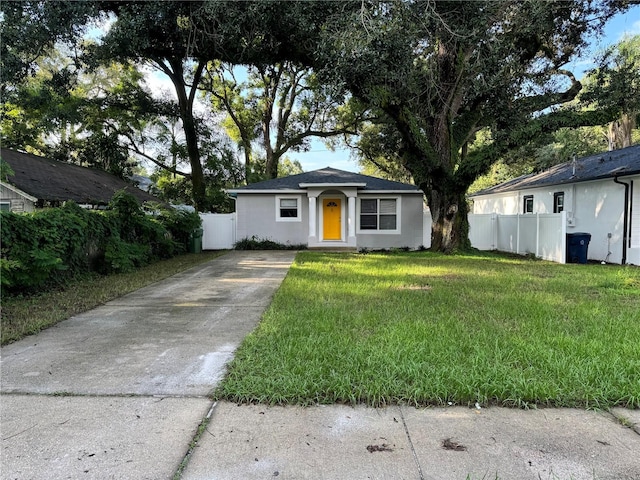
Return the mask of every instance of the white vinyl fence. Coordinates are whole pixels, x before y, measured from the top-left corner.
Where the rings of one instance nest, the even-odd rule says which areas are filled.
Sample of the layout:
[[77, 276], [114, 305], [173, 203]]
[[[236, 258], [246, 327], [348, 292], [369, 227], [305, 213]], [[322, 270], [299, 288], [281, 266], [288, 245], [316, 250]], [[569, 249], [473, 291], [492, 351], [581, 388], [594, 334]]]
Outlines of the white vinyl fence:
[[202, 213], [200, 216], [202, 220], [203, 235], [202, 242], [202, 250], [213, 250], [232, 249], [236, 241], [235, 234], [236, 213], [226, 214], [206, 214]]
[[560, 263], [566, 263], [566, 211], [555, 214], [526, 214], [510, 215], [488, 214], [469, 214], [470, 231], [469, 236], [472, 246], [481, 250], [496, 250], [520, 254], [532, 254], [540, 258]]
[[432, 222], [432, 217], [429, 209], [425, 208], [423, 212], [423, 248], [430, 248], [431, 244]]
[[[470, 231], [469, 236], [472, 246], [480, 250], [496, 250], [519, 254], [533, 254], [537, 257], [560, 263], [566, 263], [566, 212], [555, 214], [528, 214], [510, 215], [488, 214], [469, 214]], [[229, 214], [201, 214], [203, 231], [202, 248], [208, 250], [231, 249], [236, 242], [235, 233], [236, 213]], [[423, 218], [423, 245], [428, 249], [431, 243], [431, 216], [429, 210], [425, 210]]]

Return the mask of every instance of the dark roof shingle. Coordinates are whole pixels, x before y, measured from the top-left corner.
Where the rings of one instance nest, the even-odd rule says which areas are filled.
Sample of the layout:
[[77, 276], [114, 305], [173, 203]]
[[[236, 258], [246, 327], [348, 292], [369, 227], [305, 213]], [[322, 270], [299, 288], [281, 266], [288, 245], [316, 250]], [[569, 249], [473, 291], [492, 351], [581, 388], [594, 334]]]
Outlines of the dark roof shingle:
[[631, 175], [640, 174], [640, 145], [635, 145], [627, 148], [605, 152], [577, 159], [575, 163], [571, 161], [554, 166], [543, 172], [525, 175], [508, 181], [493, 187], [474, 193], [471, 197], [496, 193], [501, 193], [549, 185], [557, 185]]
[[301, 184], [334, 184], [338, 185], [351, 184], [366, 184], [360, 190], [381, 191], [385, 190], [402, 191], [421, 193], [420, 189], [414, 185], [382, 179], [370, 176], [354, 173], [327, 167], [319, 170], [258, 182], [232, 190], [235, 192], [258, 190], [299, 190]]
[[108, 204], [115, 192], [124, 189], [133, 195], [142, 203], [149, 201], [160, 202], [158, 198], [107, 172], [96, 169], [83, 167], [9, 149], [1, 148], [0, 157], [13, 169], [14, 175], [8, 177], [8, 182], [23, 191], [41, 200], [51, 202], [72, 200], [79, 204]]

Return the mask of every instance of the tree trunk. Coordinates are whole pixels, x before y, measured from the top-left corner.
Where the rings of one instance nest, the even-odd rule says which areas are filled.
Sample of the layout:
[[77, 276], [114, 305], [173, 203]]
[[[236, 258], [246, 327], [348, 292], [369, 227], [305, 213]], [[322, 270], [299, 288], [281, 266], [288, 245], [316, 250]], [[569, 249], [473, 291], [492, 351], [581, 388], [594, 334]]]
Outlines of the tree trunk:
[[609, 151], [616, 149], [629, 147], [632, 143], [632, 132], [635, 127], [635, 116], [632, 114], [624, 113], [620, 118], [614, 121], [609, 124], [607, 136]]
[[427, 195], [428, 202], [432, 217], [431, 250], [447, 253], [469, 250], [471, 246], [468, 236], [469, 230], [468, 214], [469, 210], [466, 198], [465, 192], [446, 191], [446, 189], [423, 187]]
[[203, 68], [203, 63], [199, 64], [197, 71], [194, 75], [192, 90], [188, 96], [186, 89], [186, 85], [181, 59], [169, 59], [168, 63], [173, 69], [169, 69], [161, 60], [155, 60], [159, 67], [170, 77], [175, 88], [178, 100], [179, 111], [183, 126], [187, 150], [191, 168], [192, 198], [196, 211], [201, 212], [205, 211], [206, 207], [206, 194], [203, 170], [199, 151], [198, 138], [193, 111], [193, 102], [196, 86], [197, 85]]
[[242, 148], [244, 155], [245, 165], [244, 163], [245, 169], [245, 184], [248, 185], [251, 181], [252, 174], [251, 170], [252, 160], [252, 152], [250, 142], [246, 141], [243, 136], [242, 144]]
[[278, 177], [279, 158], [276, 157], [274, 152], [272, 148], [267, 147], [266, 152], [266, 159], [265, 174], [267, 179], [274, 179]]
[[274, 155], [274, 151], [271, 142], [271, 124], [273, 117], [273, 113], [275, 101], [275, 97], [279, 83], [279, 74], [268, 80], [263, 74], [264, 88], [264, 105], [262, 115], [262, 122], [263, 144], [266, 156], [265, 163], [265, 173], [266, 179], [273, 179], [277, 178], [278, 164], [278, 160]]
[[190, 162], [191, 170], [191, 178], [193, 191], [192, 196], [195, 209], [199, 212], [206, 210], [206, 194], [203, 170], [200, 157], [197, 134], [193, 117], [192, 112], [188, 111], [183, 112], [181, 107], [181, 115], [184, 127], [187, 150]]
[[619, 137], [620, 144], [620, 148], [625, 148], [631, 146], [632, 142], [632, 132], [635, 127], [635, 115], [627, 113], [622, 115], [620, 122], [620, 139]]

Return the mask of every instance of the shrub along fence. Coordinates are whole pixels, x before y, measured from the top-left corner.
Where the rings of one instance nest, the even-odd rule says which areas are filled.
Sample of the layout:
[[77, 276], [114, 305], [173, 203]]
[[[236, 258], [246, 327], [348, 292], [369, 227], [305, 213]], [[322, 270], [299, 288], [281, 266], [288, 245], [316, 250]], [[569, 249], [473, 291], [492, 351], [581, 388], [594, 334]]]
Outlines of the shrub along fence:
[[6, 292], [27, 292], [66, 280], [77, 275], [93, 272], [105, 274], [129, 271], [157, 260], [186, 252], [189, 234], [201, 225], [198, 214], [161, 208], [153, 215], [147, 215], [138, 202], [131, 194], [122, 191], [115, 194], [107, 210], [101, 211], [86, 210], [71, 202], [67, 202], [63, 207], [41, 210], [26, 214], [1, 212], [0, 262], [2, 290]]

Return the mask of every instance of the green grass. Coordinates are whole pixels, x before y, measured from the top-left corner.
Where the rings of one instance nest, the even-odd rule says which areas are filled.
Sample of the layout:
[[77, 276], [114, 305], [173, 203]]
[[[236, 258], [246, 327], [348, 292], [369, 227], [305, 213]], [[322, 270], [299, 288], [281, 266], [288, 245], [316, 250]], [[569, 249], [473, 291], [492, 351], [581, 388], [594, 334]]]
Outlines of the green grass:
[[616, 405], [640, 408], [640, 268], [591, 265], [565, 265], [489, 254], [445, 256], [428, 252], [362, 255], [301, 252], [256, 330], [245, 339], [215, 397], [238, 402], [257, 402], [273, 404], [364, 403], [375, 406], [398, 403], [411, 405], [490, 404], [521, 407], [544, 406], [577, 406], [600, 409]]
[[152, 264], [130, 273], [105, 276], [92, 275], [69, 283], [61, 288], [29, 296], [3, 296], [0, 329], [2, 346], [40, 331], [72, 316], [96, 307], [121, 296], [168, 277], [199, 264], [210, 260], [225, 252], [207, 251], [199, 254], [186, 254]]

